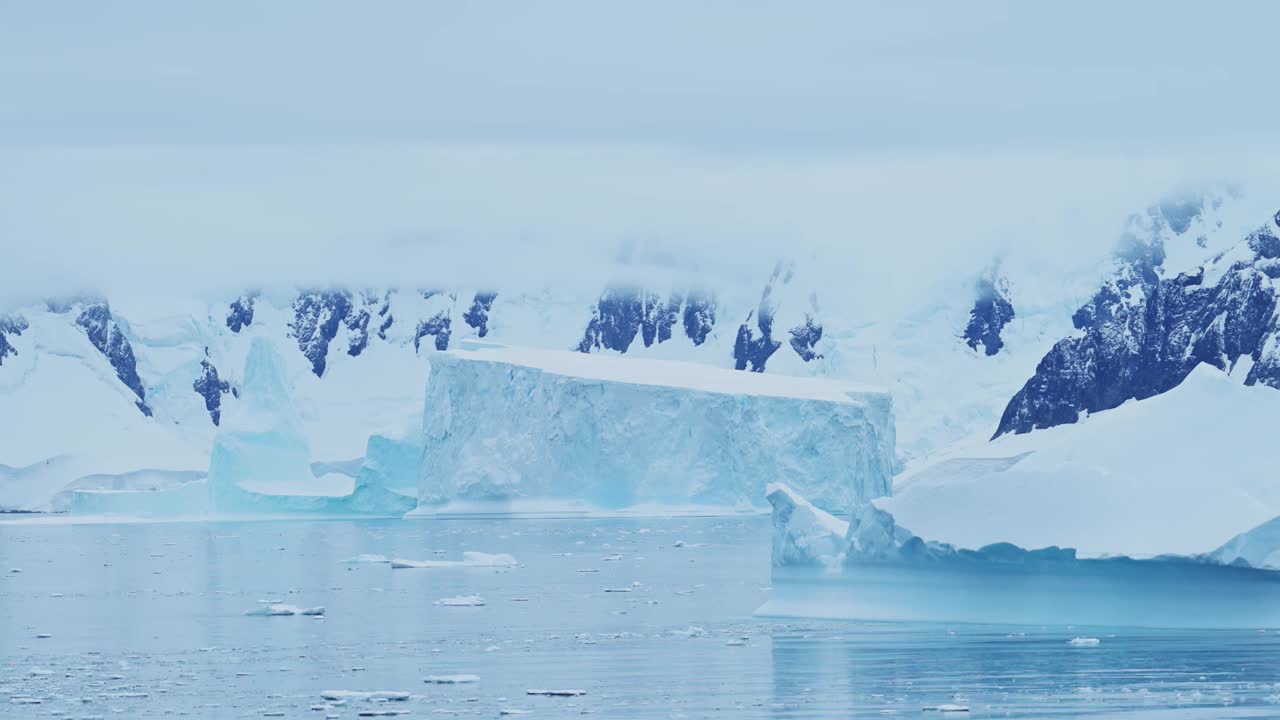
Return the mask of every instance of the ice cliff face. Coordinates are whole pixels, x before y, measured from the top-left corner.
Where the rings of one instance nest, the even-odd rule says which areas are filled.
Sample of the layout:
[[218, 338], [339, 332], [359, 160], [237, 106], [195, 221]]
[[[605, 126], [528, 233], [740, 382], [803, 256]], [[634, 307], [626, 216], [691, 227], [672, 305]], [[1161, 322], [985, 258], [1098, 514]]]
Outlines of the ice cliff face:
[[1080, 414], [1111, 409], [1130, 399], [1141, 400], [1173, 389], [1201, 362], [1227, 371], [1243, 360], [1251, 365], [1244, 382], [1280, 387], [1280, 354], [1277, 350], [1276, 278], [1280, 276], [1280, 239], [1277, 235], [1279, 214], [1238, 246], [1189, 271], [1167, 278], [1163, 271], [1163, 247], [1134, 241], [1119, 255], [1115, 272], [1089, 302], [1075, 313], [1072, 321], [1079, 334], [1058, 342], [1039, 364], [1034, 375], [1010, 401], [994, 434], [1019, 433], [1075, 422]]
[[766, 484], [785, 476], [824, 507], [845, 508], [857, 500], [886, 494], [894, 466], [892, 409], [887, 394], [829, 381], [764, 377], [688, 364], [587, 356], [559, 352], [493, 349], [444, 353], [433, 357], [425, 405], [419, 488], [420, 510], [456, 503], [577, 503], [589, 508], [620, 509], [650, 504], [734, 507], [759, 506]]

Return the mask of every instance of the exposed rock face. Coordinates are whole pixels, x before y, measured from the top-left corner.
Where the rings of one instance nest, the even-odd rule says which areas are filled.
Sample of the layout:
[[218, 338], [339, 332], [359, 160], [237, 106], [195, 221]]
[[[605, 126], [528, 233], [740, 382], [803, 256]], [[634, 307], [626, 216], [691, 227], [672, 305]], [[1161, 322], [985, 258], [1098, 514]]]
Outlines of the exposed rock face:
[[823, 326], [812, 317], [806, 313], [804, 322], [790, 330], [790, 344], [793, 349], [806, 363], [824, 357], [815, 350], [815, 346], [822, 338]]
[[476, 329], [479, 337], [484, 338], [488, 333], [488, 316], [497, 293], [493, 292], [478, 291], [475, 295], [471, 306], [462, 318], [471, 327]]
[[995, 436], [1075, 422], [1081, 413], [1111, 409], [1130, 399], [1142, 399], [1173, 389], [1201, 362], [1227, 371], [1244, 357], [1252, 363], [1245, 382], [1280, 388], [1280, 350], [1276, 317], [1277, 293], [1275, 279], [1280, 276], [1280, 239], [1277, 235], [1280, 215], [1248, 236], [1245, 241], [1193, 271], [1166, 279], [1159, 268], [1164, 253], [1160, 245], [1133, 244], [1121, 251], [1116, 272], [1072, 319], [1081, 334], [1059, 341], [1040, 362], [1035, 374], [1007, 404]]
[[[313, 371], [317, 377], [322, 377], [327, 365], [328, 350], [340, 327], [345, 326], [347, 330], [348, 345], [347, 353], [352, 356], [359, 356], [367, 346], [369, 339], [368, 325], [371, 319], [370, 307], [378, 303], [377, 299], [370, 294], [354, 295], [346, 290], [304, 291], [293, 303], [294, 319], [289, 325], [300, 349], [312, 364]], [[384, 319], [383, 333], [391, 324]], [[384, 301], [383, 310], [387, 307]]]
[[974, 304], [970, 314], [970, 319], [963, 335], [966, 344], [972, 349], [977, 350], [980, 345], [987, 356], [996, 355], [1005, 345], [1001, 335], [1004, 328], [1015, 316], [1014, 308], [1008, 294], [1007, 284], [998, 275], [998, 271], [994, 268], [978, 279]]
[[646, 348], [672, 340], [674, 329], [683, 324], [684, 333], [698, 346], [703, 343], [715, 324], [715, 303], [713, 298], [703, 293], [673, 293], [667, 297], [651, 291], [627, 287], [613, 287], [605, 290], [596, 305], [577, 349], [585, 353], [603, 349], [626, 353], [638, 336]]
[[214, 425], [220, 425], [222, 395], [232, 391], [229, 382], [221, 379], [216, 368], [207, 357], [201, 361], [201, 373], [193, 383], [193, 388], [204, 400], [206, 408]]
[[419, 322], [415, 331], [414, 342], [415, 350], [420, 349], [421, 340], [426, 337], [433, 337], [434, 348], [441, 351], [448, 349], [451, 332], [451, 319], [447, 311], [441, 311], [430, 318]]
[[0, 315], [0, 364], [3, 364], [4, 358], [10, 355], [16, 355], [17, 351], [10, 342], [9, 337], [19, 336], [29, 327], [26, 319], [20, 315]]
[[144, 415], [151, 416], [153, 410], [146, 404], [145, 391], [137, 372], [136, 361], [132, 347], [112, 315], [107, 302], [94, 302], [83, 307], [75, 322], [84, 330], [90, 341], [108, 360], [116, 372], [117, 376], [138, 398], [136, 405]]
[[239, 333], [243, 328], [253, 324], [255, 296], [250, 294], [241, 297], [231, 303], [226, 320], [227, 327], [234, 333]]

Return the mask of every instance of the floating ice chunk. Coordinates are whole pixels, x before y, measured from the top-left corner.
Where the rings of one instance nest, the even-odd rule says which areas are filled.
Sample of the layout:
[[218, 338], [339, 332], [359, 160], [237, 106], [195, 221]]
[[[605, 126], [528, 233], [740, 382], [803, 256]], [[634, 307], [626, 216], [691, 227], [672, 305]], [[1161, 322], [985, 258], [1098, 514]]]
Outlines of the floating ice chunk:
[[478, 552], [463, 552], [463, 559], [459, 561], [439, 560], [416, 560], [396, 559], [391, 561], [392, 568], [397, 569], [422, 568], [454, 568], [477, 567], [511, 567], [516, 565], [518, 561], [510, 554], [490, 554]]
[[383, 564], [393, 562], [384, 555], [376, 554], [362, 554], [348, 560], [344, 561], [349, 564], [372, 563]]
[[1067, 642], [1068, 645], [1076, 647], [1091, 647], [1100, 645], [1101, 641], [1097, 638], [1089, 637], [1076, 637]]
[[[846, 538], [848, 524], [817, 508], [785, 484], [775, 483], [768, 486], [765, 496], [773, 508], [772, 515], [774, 527], [772, 557], [774, 566], [788, 565], [809, 566], [839, 565], [847, 545]], [[680, 541], [674, 546], [681, 547], [685, 544]]]
[[327, 690], [321, 692], [321, 697], [328, 701], [344, 701], [361, 700], [373, 702], [402, 702], [410, 699], [410, 693], [397, 691], [362, 691], [340, 690]]
[[480, 679], [478, 675], [470, 674], [454, 674], [450, 675], [431, 675], [424, 678], [424, 682], [430, 684], [462, 684], [477, 683]]
[[326, 608], [322, 607], [301, 608], [297, 606], [285, 604], [273, 603], [245, 612], [245, 615], [252, 616], [323, 616]]
[[691, 626], [682, 630], [672, 630], [670, 634], [683, 637], [699, 637], [705, 635], [706, 633], [705, 629], [697, 626]]
[[970, 708], [966, 706], [955, 704], [940, 704], [942, 705], [921, 708], [924, 711], [933, 711], [945, 713], [966, 713], [970, 712]]
[[405, 715], [409, 714], [409, 710], [395, 709], [370, 709], [368, 710], [361, 710], [357, 712], [357, 717], [387, 717]]
[[530, 689], [526, 691], [526, 695], [537, 696], [560, 697], [569, 697], [582, 696], [588, 693], [583, 690], [550, 690]]
[[523, 709], [505, 708], [498, 711], [501, 716], [522, 715], [529, 714], [533, 711]]
[[485, 601], [479, 596], [473, 594], [468, 596], [460, 596], [441, 598], [433, 603], [438, 606], [455, 607], [473, 607], [485, 605]]
[[607, 593], [629, 593], [633, 591], [633, 587], [606, 587], [603, 591]]

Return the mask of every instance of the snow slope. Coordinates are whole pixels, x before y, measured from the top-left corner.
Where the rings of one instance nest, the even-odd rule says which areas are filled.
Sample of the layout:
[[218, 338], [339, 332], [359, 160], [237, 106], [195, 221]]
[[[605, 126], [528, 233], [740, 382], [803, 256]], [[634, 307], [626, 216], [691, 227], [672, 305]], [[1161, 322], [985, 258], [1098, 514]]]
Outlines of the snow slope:
[[894, 466], [894, 426], [890, 399], [885, 392], [846, 382], [746, 373], [694, 364], [514, 348], [480, 348], [433, 355], [424, 415], [419, 512], [450, 511], [450, 504], [489, 503], [504, 509], [531, 502], [547, 507], [621, 509], [650, 504], [748, 508], [761, 505], [765, 484], [786, 477], [824, 507], [844, 508], [859, 500], [886, 494]]
[[1121, 554], [1142, 557], [1169, 553], [1191, 555], [1211, 552], [1235, 535], [1280, 515], [1280, 487], [1264, 458], [1272, 446], [1274, 431], [1280, 421], [1280, 400], [1271, 389], [1243, 385], [1244, 368], [1230, 376], [1202, 364], [1172, 391], [1088, 416], [1078, 423], [961, 446], [909, 467], [894, 482], [894, 496], [876, 501], [903, 525], [928, 538], [972, 549], [1000, 541], [1027, 547], [1064, 546], [1077, 548], [1083, 555]]

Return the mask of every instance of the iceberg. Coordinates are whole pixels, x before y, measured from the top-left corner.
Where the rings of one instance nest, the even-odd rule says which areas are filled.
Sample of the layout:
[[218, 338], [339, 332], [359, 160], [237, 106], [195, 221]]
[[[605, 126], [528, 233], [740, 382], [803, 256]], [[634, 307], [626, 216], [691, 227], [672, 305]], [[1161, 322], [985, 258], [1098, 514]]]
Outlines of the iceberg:
[[847, 522], [821, 511], [785, 485], [773, 485], [767, 496], [773, 507], [773, 595], [756, 613], [763, 616], [842, 618], [869, 620], [1171, 627], [1180, 628], [1262, 628], [1280, 625], [1280, 572], [1250, 567], [1243, 563], [1224, 564], [1211, 555], [1167, 555], [1143, 559], [1124, 556], [1081, 558], [1074, 549], [1052, 546], [1029, 550], [1004, 541], [970, 549], [924, 539], [897, 524], [893, 515], [867, 501], [854, 506]]
[[211, 509], [218, 514], [295, 513], [340, 514], [354, 512], [374, 514], [402, 514], [413, 507], [414, 501], [369, 481], [352, 483], [350, 479], [334, 472], [318, 478], [313, 473], [310, 447], [297, 409], [293, 404], [285, 376], [283, 360], [270, 341], [259, 336], [252, 341], [246, 361], [239, 402], [231, 407], [213, 441], [207, 483]]
[[1280, 515], [1280, 488], [1263, 457], [1280, 422], [1280, 407], [1270, 389], [1243, 385], [1244, 367], [1229, 375], [1202, 364], [1172, 391], [1084, 417], [1074, 423], [960, 446], [914, 465], [895, 478], [892, 497], [879, 498], [875, 504], [924, 537], [969, 548], [1005, 541], [1024, 547], [1073, 546], [1083, 556], [1126, 555], [1151, 558], [1163, 554], [1196, 555], [1212, 552], [1232, 537]]
[[500, 513], [535, 509], [596, 511], [689, 508], [718, 512], [762, 509], [765, 485], [785, 476], [819, 507], [840, 508], [887, 493], [894, 468], [894, 422], [890, 396], [881, 390], [838, 381], [743, 372], [680, 362], [490, 346], [433, 353], [426, 394], [419, 473], [419, 515], [482, 509]]

